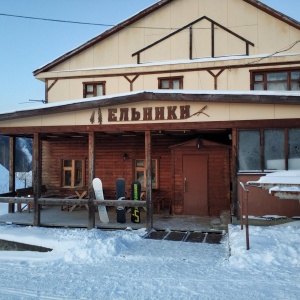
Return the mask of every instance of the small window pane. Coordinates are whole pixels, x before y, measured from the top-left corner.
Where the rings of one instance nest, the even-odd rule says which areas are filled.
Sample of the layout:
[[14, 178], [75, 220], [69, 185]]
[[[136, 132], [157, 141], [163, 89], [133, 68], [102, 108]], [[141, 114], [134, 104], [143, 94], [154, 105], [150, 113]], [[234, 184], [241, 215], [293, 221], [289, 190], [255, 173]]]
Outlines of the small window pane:
[[72, 160], [64, 160], [64, 167], [71, 167], [72, 165]]
[[294, 80], [300, 80], [300, 71], [295, 71], [297, 72], [291, 72], [291, 79]]
[[72, 177], [71, 173], [73, 173], [69, 170], [65, 170], [64, 173], [64, 186], [71, 186], [71, 175]]
[[169, 89], [169, 80], [161, 80], [161, 88], [164, 89]]
[[284, 130], [265, 130], [264, 133], [264, 151], [265, 169], [272, 170], [285, 170], [284, 139]]
[[298, 82], [292, 82], [291, 85], [291, 90], [295, 91], [299, 91], [300, 89], [300, 81]]
[[283, 72], [279, 73], [271, 73], [267, 74], [267, 81], [280, 81], [285, 80], [286, 82], [287, 78], [287, 74], [286, 72]]
[[173, 80], [173, 89], [180, 89], [180, 80]]
[[289, 170], [300, 170], [300, 129], [290, 129], [288, 133], [289, 134], [288, 139], [289, 154], [288, 155], [288, 166]]
[[86, 87], [86, 91], [92, 93], [93, 93], [94, 87], [93, 89], [93, 85], [87, 85]]
[[255, 75], [254, 79], [256, 82], [259, 81], [263, 81], [263, 75]]
[[144, 171], [137, 171], [136, 174], [136, 179], [140, 182], [142, 187], [144, 186]]
[[156, 188], [156, 180], [157, 182], [156, 175], [156, 160], [152, 160], [151, 166], [152, 170], [152, 176], [151, 174], [152, 178], [152, 188]]
[[239, 162], [239, 170], [244, 171], [248, 170], [255, 171], [259, 171], [261, 170], [261, 166], [260, 143], [260, 132], [258, 131], [239, 131], [239, 139], [238, 146], [239, 148], [238, 152]]
[[284, 90], [285, 92], [287, 89], [287, 83], [285, 82], [278, 82], [274, 83], [268, 83], [267, 86], [267, 90], [280, 91]]
[[144, 160], [136, 160], [136, 167], [144, 167]]
[[103, 86], [104, 85], [100, 84], [98, 85], [97, 86], [97, 96], [102, 96], [103, 94]]
[[75, 186], [82, 186], [82, 161], [75, 161]]
[[254, 90], [264, 90], [264, 84], [260, 83], [258, 84], [254, 84]]

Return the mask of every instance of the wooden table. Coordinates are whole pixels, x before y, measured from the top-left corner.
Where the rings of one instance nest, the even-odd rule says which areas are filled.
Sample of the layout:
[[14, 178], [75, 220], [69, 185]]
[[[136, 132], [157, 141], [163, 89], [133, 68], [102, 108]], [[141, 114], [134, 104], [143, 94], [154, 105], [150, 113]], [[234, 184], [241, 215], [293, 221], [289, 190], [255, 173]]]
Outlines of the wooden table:
[[[80, 191], [75, 191], [75, 193], [79, 200], [80, 199], [84, 199], [87, 195], [88, 194], [87, 191], [82, 191], [80, 194]], [[82, 206], [83, 205], [74, 205], [70, 207], [69, 210], [71, 213], [75, 208], [79, 207], [78, 208]], [[85, 206], [88, 211], [88, 205], [85, 205]]]

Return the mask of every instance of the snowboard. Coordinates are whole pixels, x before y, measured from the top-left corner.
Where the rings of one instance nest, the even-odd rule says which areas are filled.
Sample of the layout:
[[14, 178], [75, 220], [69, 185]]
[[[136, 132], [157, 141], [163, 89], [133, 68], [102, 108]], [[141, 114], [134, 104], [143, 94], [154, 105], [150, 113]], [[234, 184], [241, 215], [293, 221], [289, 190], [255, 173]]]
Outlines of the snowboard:
[[[116, 181], [116, 198], [117, 200], [121, 200], [125, 199], [125, 180], [122, 178], [118, 178]], [[126, 210], [125, 206], [117, 206], [117, 222], [120, 223], [126, 223]]]
[[[140, 201], [141, 189], [141, 183], [138, 181], [133, 181], [131, 186], [131, 190], [132, 200]], [[140, 223], [140, 208], [138, 207], [132, 207], [131, 210], [131, 222], [134, 223]]]
[[[96, 200], [104, 200], [103, 189], [102, 185], [102, 181], [98, 178], [94, 178], [93, 181], [93, 187], [95, 194]], [[103, 223], [108, 223], [109, 221], [108, 215], [107, 213], [106, 206], [104, 205], [98, 205], [98, 209], [100, 221]]]

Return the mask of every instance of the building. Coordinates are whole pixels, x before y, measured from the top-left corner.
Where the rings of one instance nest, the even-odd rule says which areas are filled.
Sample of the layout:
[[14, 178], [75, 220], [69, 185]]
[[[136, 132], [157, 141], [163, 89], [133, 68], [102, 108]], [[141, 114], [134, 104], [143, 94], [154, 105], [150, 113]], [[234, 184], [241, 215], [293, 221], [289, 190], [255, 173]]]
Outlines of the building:
[[[255, 181], [264, 174], [278, 170], [300, 169], [300, 23], [256, 0], [162, 0], [75, 49], [34, 71], [34, 76], [45, 83], [45, 94], [46, 104], [34, 109], [21, 110], [0, 115], [0, 133], [11, 137], [22, 136], [34, 138], [34, 150], [36, 159], [35, 174], [41, 174], [42, 183], [51, 193], [72, 194], [76, 190], [88, 189], [93, 177], [100, 177], [103, 181], [105, 197], [113, 200], [115, 196], [115, 180], [122, 176], [129, 183], [136, 179], [140, 180], [147, 196], [147, 201], [163, 198], [169, 203], [173, 214], [217, 216], [223, 211], [231, 211], [232, 215], [238, 216], [239, 182]], [[269, 195], [266, 191], [250, 188], [249, 199], [249, 213], [254, 215], [275, 214], [291, 216], [300, 214], [300, 207], [298, 201], [278, 199]]]

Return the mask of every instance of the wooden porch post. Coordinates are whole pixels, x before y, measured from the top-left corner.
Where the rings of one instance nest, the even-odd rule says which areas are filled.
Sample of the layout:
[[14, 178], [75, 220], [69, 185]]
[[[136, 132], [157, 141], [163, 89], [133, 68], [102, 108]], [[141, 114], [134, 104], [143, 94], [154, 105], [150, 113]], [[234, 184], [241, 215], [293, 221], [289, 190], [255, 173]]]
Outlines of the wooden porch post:
[[91, 205], [93, 200], [95, 197], [92, 182], [95, 176], [95, 133], [93, 132], [89, 132], [89, 150], [88, 148], [89, 154], [89, 180], [88, 185], [89, 203], [88, 208], [89, 206], [88, 219], [88, 229], [93, 229], [95, 226], [95, 206]]
[[[9, 192], [15, 192], [15, 161], [16, 163], [15, 157], [16, 153], [15, 149], [16, 139], [15, 137], [10, 137], [9, 140]], [[12, 203], [8, 205], [8, 212], [10, 213], [14, 213], [15, 211], [15, 205], [16, 204]]]
[[238, 202], [238, 194], [237, 171], [237, 153], [238, 149], [237, 140], [237, 130], [238, 129], [234, 128], [232, 130], [232, 194], [233, 210], [233, 214], [237, 217], [239, 213]]
[[153, 227], [153, 221], [152, 200], [152, 186], [151, 157], [151, 132], [146, 130], [145, 135], [145, 151], [146, 171], [146, 198], [147, 218], [147, 231], [149, 232]]
[[33, 146], [33, 179], [34, 201], [34, 217], [33, 226], [40, 226], [40, 207], [38, 204], [38, 199], [41, 195], [41, 181], [42, 183], [41, 176], [41, 138], [39, 133], [34, 133]]

